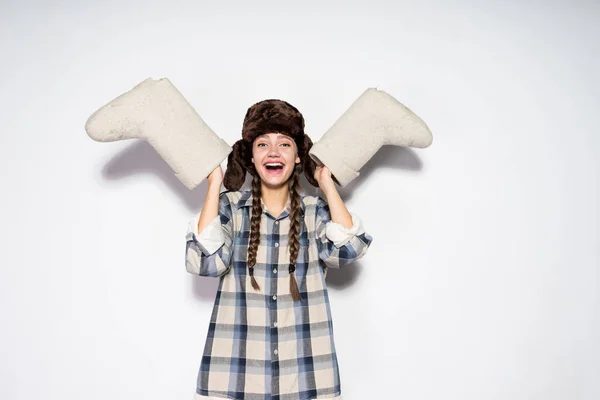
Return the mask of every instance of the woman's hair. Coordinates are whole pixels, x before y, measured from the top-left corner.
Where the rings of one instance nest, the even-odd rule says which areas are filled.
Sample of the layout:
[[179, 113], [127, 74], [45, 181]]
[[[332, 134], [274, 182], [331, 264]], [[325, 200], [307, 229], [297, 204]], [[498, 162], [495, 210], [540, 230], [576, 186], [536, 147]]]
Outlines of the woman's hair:
[[247, 171], [252, 177], [252, 193], [253, 199], [247, 262], [252, 285], [255, 290], [261, 290], [254, 276], [254, 271], [260, 239], [260, 224], [262, 212], [261, 193], [261, 180], [252, 162], [252, 146], [255, 139], [262, 134], [273, 133], [278, 133], [286, 135], [293, 139], [297, 146], [300, 163], [295, 165], [293, 172], [288, 181], [288, 186], [290, 198], [290, 222], [289, 239], [290, 259], [289, 267], [290, 279], [290, 292], [295, 302], [301, 299], [294, 273], [299, 249], [299, 241], [301, 222], [301, 203], [299, 177], [303, 172], [311, 185], [318, 187], [318, 182], [313, 178], [317, 163], [307, 154], [313, 144], [309, 136], [304, 133], [304, 119], [302, 115], [295, 107], [284, 101], [280, 100], [269, 99], [257, 103], [249, 108], [244, 119], [242, 131], [242, 138], [233, 145], [233, 150], [228, 157], [228, 163], [224, 178], [224, 186], [229, 190], [239, 190], [245, 181]]

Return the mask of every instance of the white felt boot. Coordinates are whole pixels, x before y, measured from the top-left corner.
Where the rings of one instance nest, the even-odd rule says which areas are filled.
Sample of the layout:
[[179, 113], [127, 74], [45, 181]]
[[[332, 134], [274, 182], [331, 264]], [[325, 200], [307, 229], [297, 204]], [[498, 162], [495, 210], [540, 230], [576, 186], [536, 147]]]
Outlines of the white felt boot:
[[386, 92], [373, 88], [369, 88], [360, 96], [309, 151], [312, 158], [319, 164], [323, 164], [329, 168], [342, 187], [347, 185], [359, 175], [359, 171], [374, 155], [384, 145], [392, 145], [421, 148], [428, 147], [432, 142], [432, 135], [426, 124], [410, 110]]
[[211, 172], [225, 160], [232, 149], [226, 142], [217, 136], [214, 132], [202, 119], [189, 103], [167, 78], [155, 80], [149, 78], [140, 83], [131, 90], [119, 96], [95, 112], [87, 121], [85, 127], [87, 134], [96, 141], [105, 142], [138, 138], [147, 140], [174, 171], [176, 176], [187, 188], [192, 189], [199, 185]]

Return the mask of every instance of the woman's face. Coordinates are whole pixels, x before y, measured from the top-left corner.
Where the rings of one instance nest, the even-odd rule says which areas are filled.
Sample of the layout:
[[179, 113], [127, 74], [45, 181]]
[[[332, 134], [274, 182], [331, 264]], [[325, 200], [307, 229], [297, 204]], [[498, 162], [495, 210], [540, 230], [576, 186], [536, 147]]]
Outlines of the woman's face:
[[294, 141], [289, 136], [277, 133], [270, 133], [259, 136], [254, 140], [252, 148], [252, 161], [264, 185], [271, 188], [276, 188], [280, 187], [286, 183], [292, 174], [296, 164], [300, 163], [300, 159], [297, 155], [297, 147]]

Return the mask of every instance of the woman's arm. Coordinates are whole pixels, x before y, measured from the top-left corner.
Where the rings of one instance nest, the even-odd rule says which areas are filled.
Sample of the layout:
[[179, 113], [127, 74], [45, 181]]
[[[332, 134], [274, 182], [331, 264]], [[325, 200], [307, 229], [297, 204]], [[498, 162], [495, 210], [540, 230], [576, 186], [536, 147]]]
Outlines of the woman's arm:
[[200, 232], [213, 220], [217, 217], [219, 209], [219, 198], [221, 186], [223, 179], [223, 173], [220, 164], [208, 177], [208, 186], [205, 201], [199, 218], [197, 231]]
[[186, 270], [195, 275], [219, 277], [225, 274], [230, 270], [232, 257], [233, 220], [233, 215], [229, 199], [225, 193], [219, 194], [221, 182], [219, 176], [220, 166], [209, 176], [209, 185], [205, 202], [201, 212], [190, 222], [186, 239]]
[[351, 228], [353, 224], [352, 222], [352, 218], [336, 188], [335, 184], [331, 177], [331, 171], [326, 167], [322, 166], [316, 168], [315, 177], [328, 203], [332, 221], [341, 225], [346, 228]]
[[329, 170], [325, 167], [319, 167], [315, 172], [315, 177], [327, 200], [318, 199], [316, 207], [316, 235], [319, 257], [324, 264], [330, 267], [339, 268], [352, 262], [364, 256], [373, 239], [363, 228], [362, 222], [358, 216], [349, 212], [339, 194], [332, 179]]

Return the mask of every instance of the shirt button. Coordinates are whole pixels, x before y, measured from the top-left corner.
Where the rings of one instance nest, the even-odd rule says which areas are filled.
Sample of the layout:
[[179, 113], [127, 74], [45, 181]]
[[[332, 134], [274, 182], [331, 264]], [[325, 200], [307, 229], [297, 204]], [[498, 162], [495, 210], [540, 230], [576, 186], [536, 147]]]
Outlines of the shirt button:
[[272, 298], [274, 299], [272, 300], [274, 300], [278, 299], [277, 298], [276, 294], [275, 296], [274, 294]]
[[277, 327], [278, 325], [278, 323], [276, 322], [274, 322], [274, 327]]
[[275, 356], [276, 355], [278, 354], [278, 350], [276, 348], [274, 351]]
[[279, 246], [279, 243], [275, 243], [274, 246], [277, 247]]
[[273, 270], [273, 274], [274, 272], [276, 275], [277, 271], [277, 268], [274, 268]]
[[278, 225], [278, 221], [275, 221], [274, 224], [277, 225]]

